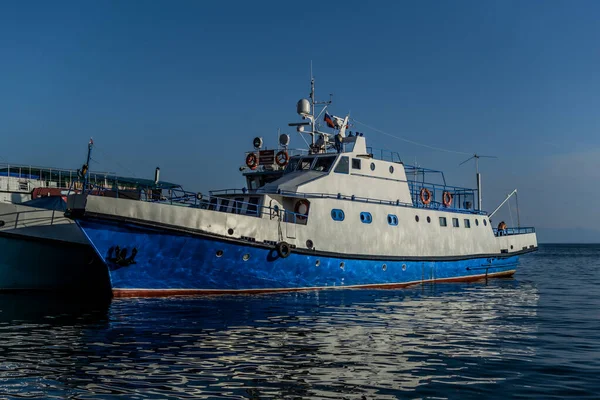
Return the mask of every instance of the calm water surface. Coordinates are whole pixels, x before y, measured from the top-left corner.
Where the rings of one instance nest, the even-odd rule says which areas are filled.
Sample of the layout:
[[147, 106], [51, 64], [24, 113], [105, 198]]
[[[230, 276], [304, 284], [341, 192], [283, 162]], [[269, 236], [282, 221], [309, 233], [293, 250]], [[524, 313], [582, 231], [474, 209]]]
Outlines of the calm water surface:
[[249, 399], [286, 398], [361, 399], [428, 398], [600, 398], [600, 246], [572, 245], [545, 245], [537, 253], [523, 257], [519, 271], [514, 279], [496, 279], [478, 283], [430, 285], [401, 290], [345, 290], [250, 296], [177, 299], [115, 300], [111, 303], [85, 304], [36, 295], [0, 295], [0, 398], [74, 398], [87, 399], [132, 398], [226, 398]]

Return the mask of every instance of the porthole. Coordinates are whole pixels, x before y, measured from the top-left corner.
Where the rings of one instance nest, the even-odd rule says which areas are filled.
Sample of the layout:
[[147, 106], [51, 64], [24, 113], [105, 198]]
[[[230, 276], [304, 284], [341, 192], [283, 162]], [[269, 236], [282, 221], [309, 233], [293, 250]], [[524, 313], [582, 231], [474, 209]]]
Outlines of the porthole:
[[360, 215], [360, 221], [366, 224], [370, 224], [372, 221], [372, 215], [368, 212], [361, 212]]
[[475, 222], [476, 226], [479, 226], [479, 222], [478, 219], [475, 219]]
[[243, 255], [243, 261], [248, 261], [250, 257], [251, 256], [247, 253]]
[[513, 247], [514, 248], [512, 244], [510, 247], [512, 251]]
[[335, 221], [342, 221], [345, 219], [345, 215], [342, 209], [332, 209], [331, 214], [332, 219]]
[[392, 175], [394, 172], [394, 167], [392, 166], [389, 167], [389, 171]]
[[485, 219], [483, 219], [484, 226], [487, 226], [487, 220]]
[[314, 246], [313, 241], [309, 239], [309, 240], [306, 241], [306, 246], [308, 249], [312, 249]]
[[398, 220], [397, 216], [392, 214], [388, 214], [387, 219], [389, 225], [393, 226], [397, 226], [398, 224]]
[[218, 250], [216, 253], [217, 258], [218, 257], [222, 257], [223, 256], [223, 252], [222, 250]]
[[382, 265], [382, 270], [385, 271], [387, 270], [387, 265], [385, 264]]
[[415, 217], [415, 221], [418, 222], [419, 222], [419, 217], [417, 214]]
[[427, 222], [430, 223], [431, 223], [431, 219], [428, 215], [427, 217]]
[[373, 172], [375, 169], [375, 164], [372, 162], [370, 165], [370, 168]]
[[405, 271], [406, 271], [407, 266], [405, 265], [407, 264], [402, 264], [402, 270]]
[[315, 266], [319, 267], [317, 266], [320, 266], [320, 260], [316, 260], [315, 265]]
[[345, 266], [345, 263], [344, 262], [340, 262], [340, 268], [343, 270]]
[[232, 228], [229, 228], [228, 230], [228, 234], [231, 235], [233, 235], [234, 231]]

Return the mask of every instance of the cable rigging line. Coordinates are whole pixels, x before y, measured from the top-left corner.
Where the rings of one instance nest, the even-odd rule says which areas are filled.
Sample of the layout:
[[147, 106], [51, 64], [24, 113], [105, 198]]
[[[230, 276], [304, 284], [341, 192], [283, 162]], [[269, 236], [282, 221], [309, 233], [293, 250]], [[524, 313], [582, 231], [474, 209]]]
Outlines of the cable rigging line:
[[353, 118], [352, 121], [374, 131], [393, 138], [409, 143], [414, 145], [423, 147], [438, 151], [463, 155], [472, 155], [472, 153], [462, 152], [454, 150], [446, 149], [425, 144], [391, 134], [387, 132], [380, 130]]

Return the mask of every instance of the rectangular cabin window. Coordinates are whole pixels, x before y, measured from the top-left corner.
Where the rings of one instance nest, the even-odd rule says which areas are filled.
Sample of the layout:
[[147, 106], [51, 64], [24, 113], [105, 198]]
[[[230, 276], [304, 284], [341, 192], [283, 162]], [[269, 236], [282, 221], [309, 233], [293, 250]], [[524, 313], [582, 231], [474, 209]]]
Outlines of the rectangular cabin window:
[[318, 171], [321, 172], [329, 172], [336, 158], [336, 156], [320, 156], [322, 157], [317, 157], [313, 167], [312, 166], [312, 170]]
[[464, 219], [464, 226], [465, 228], [469, 228], [471, 227], [470, 224], [470, 220], [468, 219]]
[[253, 215], [258, 216], [258, 208], [259, 198], [257, 197], [250, 197], [249, 201], [247, 206], [246, 215]]
[[302, 157], [299, 163], [297, 170], [310, 170], [310, 168], [315, 157]]
[[300, 157], [291, 157], [285, 169], [285, 172], [283, 173], [289, 173], [294, 171], [297, 170], [298, 165], [300, 160]]
[[219, 209], [220, 212], [226, 212], [229, 206], [230, 201], [227, 199], [221, 199]]
[[459, 227], [459, 222], [458, 218], [452, 218], [453, 226], [454, 227]]
[[440, 226], [445, 227], [447, 226], [447, 222], [446, 217], [439, 217]]
[[361, 168], [361, 160], [359, 159], [353, 158], [352, 161], [352, 169], [356, 169], [360, 170]]
[[349, 157], [345, 156], [341, 156], [339, 161], [334, 171], [336, 173], [341, 173], [348, 174], [349, 172]]
[[244, 200], [244, 198], [242, 197], [237, 197], [239, 198], [235, 198], [234, 212], [237, 214], [239, 214], [241, 213]]

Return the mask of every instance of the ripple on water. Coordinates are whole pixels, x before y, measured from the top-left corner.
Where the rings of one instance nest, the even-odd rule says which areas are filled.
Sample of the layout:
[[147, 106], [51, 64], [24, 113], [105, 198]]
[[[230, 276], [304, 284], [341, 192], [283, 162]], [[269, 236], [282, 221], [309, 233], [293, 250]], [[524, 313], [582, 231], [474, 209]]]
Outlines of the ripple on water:
[[600, 248], [542, 247], [538, 254], [524, 257], [516, 279], [499, 279], [469, 284], [441, 284], [398, 290], [365, 291], [361, 290], [327, 291], [253, 296], [156, 299], [121, 299], [111, 303], [91, 304], [22, 295], [0, 295], [0, 397], [15, 398], [37, 397], [102, 399], [120, 396], [127, 398], [260, 398], [389, 399], [401, 397], [434, 398], [562, 398], [567, 397], [594, 398], [600, 389], [596, 375], [600, 369], [598, 268]]

